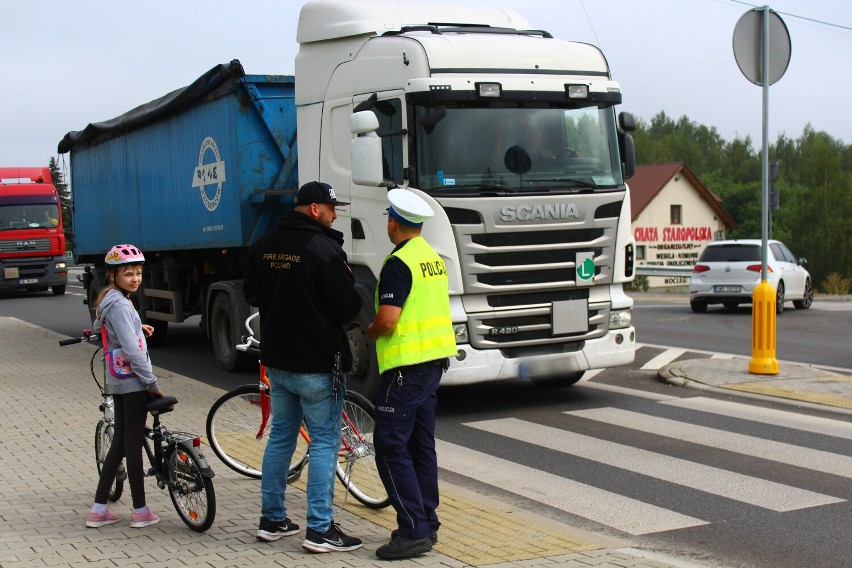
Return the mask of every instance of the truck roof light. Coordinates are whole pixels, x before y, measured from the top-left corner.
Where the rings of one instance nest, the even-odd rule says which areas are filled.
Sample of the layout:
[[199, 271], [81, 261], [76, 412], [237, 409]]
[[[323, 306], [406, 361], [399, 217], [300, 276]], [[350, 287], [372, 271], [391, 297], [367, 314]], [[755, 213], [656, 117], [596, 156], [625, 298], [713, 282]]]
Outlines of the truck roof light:
[[502, 98], [502, 87], [500, 83], [475, 83], [477, 93], [479, 98]]
[[569, 99], [587, 99], [589, 94], [589, 89], [588, 85], [572, 85], [566, 84], [565, 86], [566, 94]]

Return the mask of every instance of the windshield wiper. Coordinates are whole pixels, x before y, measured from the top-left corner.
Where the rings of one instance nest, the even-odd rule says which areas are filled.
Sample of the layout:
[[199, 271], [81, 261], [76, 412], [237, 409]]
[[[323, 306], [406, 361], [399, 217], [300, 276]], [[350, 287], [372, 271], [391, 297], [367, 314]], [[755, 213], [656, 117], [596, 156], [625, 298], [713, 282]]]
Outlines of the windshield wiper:
[[509, 193], [514, 189], [504, 185], [490, 184], [479, 184], [460, 184], [449, 186], [442, 186], [432, 189], [439, 190], [450, 191], [454, 193], [463, 192], [469, 192], [488, 193], [492, 192], [502, 194]]
[[555, 182], [571, 183], [577, 186], [589, 188], [596, 189], [601, 186], [597, 184], [580, 178], [562, 177], [564, 178], [552, 178], [548, 179], [536, 180], [534, 181]]

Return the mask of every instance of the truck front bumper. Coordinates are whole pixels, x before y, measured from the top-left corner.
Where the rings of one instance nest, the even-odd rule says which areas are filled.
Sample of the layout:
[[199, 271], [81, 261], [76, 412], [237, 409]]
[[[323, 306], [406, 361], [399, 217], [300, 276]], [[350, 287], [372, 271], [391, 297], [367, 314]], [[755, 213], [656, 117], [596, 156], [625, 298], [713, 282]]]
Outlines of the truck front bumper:
[[630, 364], [635, 358], [635, 328], [631, 327], [611, 330], [601, 338], [585, 341], [583, 347], [578, 351], [523, 358], [506, 358], [499, 349], [485, 350], [477, 350], [466, 344], [459, 345], [456, 357], [450, 359], [450, 367], [441, 380], [441, 386], [463, 385], [489, 381], [525, 378], [538, 375], [569, 374], [600, 368], [605, 368]]
[[39, 257], [4, 259], [0, 260], [0, 290], [5, 291], [44, 289], [55, 286], [63, 286], [67, 284], [68, 273], [65, 257]]

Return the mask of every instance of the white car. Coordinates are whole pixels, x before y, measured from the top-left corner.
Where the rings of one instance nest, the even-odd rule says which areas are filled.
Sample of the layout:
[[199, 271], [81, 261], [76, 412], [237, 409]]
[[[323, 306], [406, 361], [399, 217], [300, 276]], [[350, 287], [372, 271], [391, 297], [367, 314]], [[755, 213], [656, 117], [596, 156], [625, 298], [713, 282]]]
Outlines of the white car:
[[[705, 312], [709, 304], [721, 304], [732, 310], [742, 303], [752, 303], [753, 290], [761, 282], [761, 239], [743, 239], [712, 242], [705, 248], [693, 269], [689, 289], [690, 304], [693, 312], [700, 313]], [[767, 281], [776, 289], [776, 313], [781, 314], [786, 301], [792, 301], [796, 309], [808, 309], [813, 301], [813, 290], [810, 275], [804, 267], [806, 259], [797, 257], [780, 241], [768, 240], [769, 254], [767, 260]]]

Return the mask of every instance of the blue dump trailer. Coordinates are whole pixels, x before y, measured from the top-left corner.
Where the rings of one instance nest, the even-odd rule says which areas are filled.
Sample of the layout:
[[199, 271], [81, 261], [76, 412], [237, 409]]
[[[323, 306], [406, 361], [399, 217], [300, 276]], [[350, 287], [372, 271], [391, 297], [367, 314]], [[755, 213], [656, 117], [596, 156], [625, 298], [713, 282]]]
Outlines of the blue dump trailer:
[[68, 133], [59, 144], [59, 153], [70, 152], [71, 181], [77, 261], [92, 265], [84, 276], [90, 313], [104, 280], [103, 254], [114, 244], [131, 243], [143, 249], [146, 259], [139, 305], [143, 320], [157, 328], [154, 338], [164, 341], [169, 322], [179, 322], [200, 313], [203, 328], [213, 342], [220, 365], [232, 371], [241, 361], [233, 345], [242, 332], [243, 318], [250, 312], [242, 297], [241, 283], [248, 247], [291, 208], [298, 183], [296, 151], [296, 111], [293, 76], [245, 75], [238, 60], [215, 67], [190, 85], [108, 121], [89, 125], [81, 131]]

